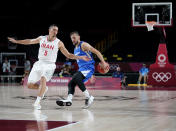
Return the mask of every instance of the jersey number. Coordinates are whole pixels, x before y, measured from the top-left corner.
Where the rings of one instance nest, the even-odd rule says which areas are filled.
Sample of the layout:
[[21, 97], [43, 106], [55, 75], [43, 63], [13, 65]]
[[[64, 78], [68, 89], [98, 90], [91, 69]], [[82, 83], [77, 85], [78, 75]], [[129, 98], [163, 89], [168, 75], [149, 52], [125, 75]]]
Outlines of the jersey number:
[[45, 56], [47, 56], [48, 52], [49, 51], [45, 50], [44, 55]]

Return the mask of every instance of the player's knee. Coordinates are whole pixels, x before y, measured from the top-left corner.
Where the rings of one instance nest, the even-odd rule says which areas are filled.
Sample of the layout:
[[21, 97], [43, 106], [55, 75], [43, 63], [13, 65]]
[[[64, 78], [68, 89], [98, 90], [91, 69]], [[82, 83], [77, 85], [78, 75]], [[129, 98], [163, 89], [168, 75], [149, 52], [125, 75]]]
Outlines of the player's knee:
[[42, 82], [46, 82], [46, 79], [43, 75], [40, 80]]
[[28, 88], [33, 89], [34, 85], [33, 83], [28, 83], [27, 86]]
[[81, 72], [77, 72], [79, 73], [75, 76], [77, 77], [74, 77], [74, 79], [75, 83], [80, 84], [78, 83], [82, 83], [82, 82], [84, 78], [84, 77]]
[[35, 83], [28, 83], [27, 86], [29, 89], [38, 89], [39, 87], [39, 85]]

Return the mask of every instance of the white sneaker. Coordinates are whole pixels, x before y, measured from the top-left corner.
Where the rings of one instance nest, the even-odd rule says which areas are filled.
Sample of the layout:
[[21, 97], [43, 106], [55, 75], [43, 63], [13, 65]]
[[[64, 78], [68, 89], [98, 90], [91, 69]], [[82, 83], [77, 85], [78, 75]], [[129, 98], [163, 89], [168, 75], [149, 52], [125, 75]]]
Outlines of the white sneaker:
[[90, 98], [85, 99], [85, 106], [82, 108], [86, 109], [89, 108], [92, 104], [94, 100], [94, 97], [92, 96], [90, 96]]
[[34, 103], [33, 105], [34, 109], [39, 110], [41, 109], [41, 105], [38, 103], [39, 104]]
[[42, 97], [40, 98], [43, 99], [45, 95], [48, 90], [48, 89], [47, 85], [44, 93]]
[[72, 104], [72, 100], [68, 99], [64, 100], [56, 100], [56, 104], [60, 106], [71, 106]]

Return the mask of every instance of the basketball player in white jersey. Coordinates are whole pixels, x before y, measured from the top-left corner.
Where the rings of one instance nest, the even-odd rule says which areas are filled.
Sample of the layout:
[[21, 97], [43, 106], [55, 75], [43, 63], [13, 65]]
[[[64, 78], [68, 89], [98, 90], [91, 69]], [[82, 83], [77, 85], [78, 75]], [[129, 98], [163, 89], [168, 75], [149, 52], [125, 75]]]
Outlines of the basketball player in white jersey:
[[28, 88], [39, 88], [39, 85], [35, 83], [38, 82], [40, 79], [40, 90], [36, 100], [34, 104], [33, 105], [35, 109], [41, 109], [40, 102], [41, 100], [44, 96], [48, 89], [47, 85], [46, 87], [46, 82], [48, 82], [51, 78], [55, 70], [56, 66], [55, 64], [57, 57], [58, 50], [60, 50], [67, 58], [72, 59], [82, 59], [86, 61], [87, 61], [91, 60], [87, 57], [85, 56], [76, 56], [68, 52], [64, 45], [62, 41], [61, 41], [57, 38], [58, 28], [56, 25], [51, 25], [49, 28], [49, 35], [43, 36], [39, 36], [39, 37], [34, 39], [16, 40], [12, 38], [8, 37], [8, 40], [12, 42], [12, 43], [28, 45], [31, 44], [37, 44], [39, 43], [40, 45], [38, 57], [39, 61], [35, 62], [29, 76], [28, 81]]

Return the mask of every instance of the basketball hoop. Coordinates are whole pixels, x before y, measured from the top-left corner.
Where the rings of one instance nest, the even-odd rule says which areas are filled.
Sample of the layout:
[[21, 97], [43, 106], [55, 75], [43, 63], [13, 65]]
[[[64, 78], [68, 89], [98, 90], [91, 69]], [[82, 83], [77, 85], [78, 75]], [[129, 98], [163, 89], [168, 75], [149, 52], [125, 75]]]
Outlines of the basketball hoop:
[[155, 21], [146, 21], [146, 25], [149, 32], [150, 31], [154, 30], [153, 27], [153, 26], [157, 24], [157, 22]]
[[154, 2], [150, 2], [148, 3], [132, 3], [132, 26], [135, 27], [146, 27], [146, 23], [151, 24], [156, 24], [157, 27], [168, 27], [172, 26], [173, 22], [172, 24], [172, 2], [160, 2], [152, 3]]

